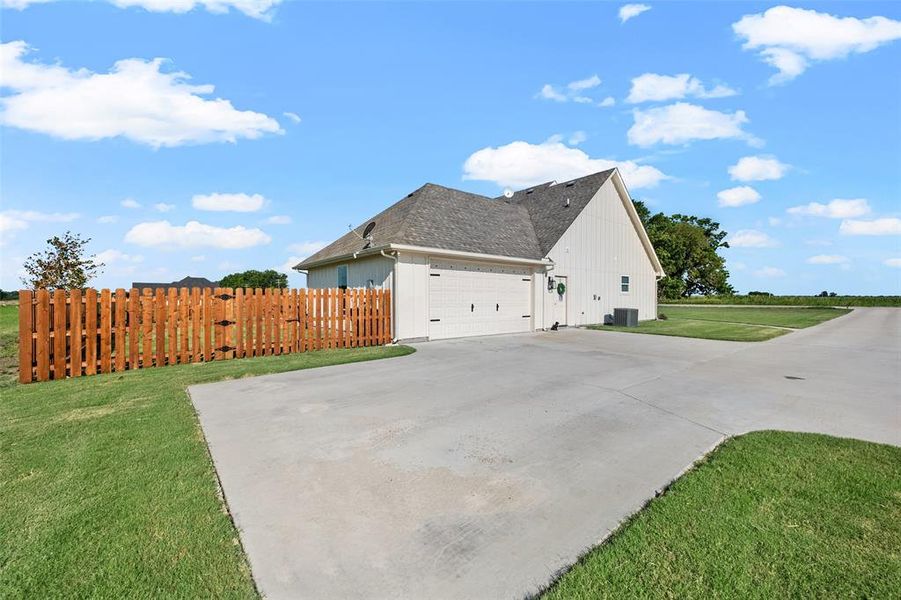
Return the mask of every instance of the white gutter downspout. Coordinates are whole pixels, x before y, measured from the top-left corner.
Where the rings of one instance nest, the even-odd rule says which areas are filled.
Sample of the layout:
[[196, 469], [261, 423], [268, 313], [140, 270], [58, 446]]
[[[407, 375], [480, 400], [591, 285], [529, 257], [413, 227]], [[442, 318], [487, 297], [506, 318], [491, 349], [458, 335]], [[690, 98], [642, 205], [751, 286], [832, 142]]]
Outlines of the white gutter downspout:
[[392, 331], [392, 343], [397, 343], [397, 338], [395, 334], [396, 330], [396, 322], [397, 287], [396, 285], [397, 279], [396, 275], [397, 271], [398, 261], [397, 252], [393, 255], [387, 254], [384, 250], [380, 250], [380, 254], [384, 257], [392, 259], [394, 262], [394, 267], [392, 270], [392, 296], [393, 294], [391, 305]]

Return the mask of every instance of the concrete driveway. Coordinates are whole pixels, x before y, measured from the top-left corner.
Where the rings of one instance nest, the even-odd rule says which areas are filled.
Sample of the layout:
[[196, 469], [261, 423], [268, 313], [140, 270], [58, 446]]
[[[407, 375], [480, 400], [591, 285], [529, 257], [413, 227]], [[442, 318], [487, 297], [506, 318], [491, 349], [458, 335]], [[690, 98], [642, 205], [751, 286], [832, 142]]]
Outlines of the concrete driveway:
[[189, 389], [261, 593], [271, 598], [516, 598], [535, 593], [724, 436], [768, 428], [822, 432], [901, 445], [901, 309], [859, 309], [844, 317], [764, 343], [749, 344], [579, 330], [427, 343], [409, 357], [210, 384]]

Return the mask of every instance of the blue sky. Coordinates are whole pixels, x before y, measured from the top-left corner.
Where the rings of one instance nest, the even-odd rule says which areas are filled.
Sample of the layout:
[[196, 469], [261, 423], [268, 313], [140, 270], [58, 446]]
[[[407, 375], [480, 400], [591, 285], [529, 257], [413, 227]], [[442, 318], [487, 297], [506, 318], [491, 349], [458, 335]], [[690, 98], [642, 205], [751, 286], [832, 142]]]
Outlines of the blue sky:
[[304, 256], [428, 181], [489, 195], [551, 179], [563, 180], [617, 164], [633, 196], [657, 210], [713, 217], [730, 233], [734, 246], [726, 252], [734, 287], [785, 293], [901, 293], [901, 3], [651, 2], [619, 16], [624, 3], [307, 3], [270, 0], [98, 0], [93, 2], [2, 0], [0, 211], [0, 288], [18, 288], [21, 261], [52, 235], [70, 229], [92, 238], [90, 249], [108, 263], [96, 286], [125, 288], [134, 280], [168, 281], [189, 275], [215, 277], [246, 268], [277, 268]]

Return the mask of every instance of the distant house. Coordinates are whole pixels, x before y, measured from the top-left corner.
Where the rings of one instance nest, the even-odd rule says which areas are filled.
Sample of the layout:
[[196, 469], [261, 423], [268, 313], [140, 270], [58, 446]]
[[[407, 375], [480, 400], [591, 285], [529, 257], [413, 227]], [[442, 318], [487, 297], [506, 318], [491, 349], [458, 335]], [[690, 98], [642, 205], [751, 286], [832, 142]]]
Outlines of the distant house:
[[154, 290], [158, 289], [179, 288], [214, 288], [219, 287], [219, 282], [215, 281], [211, 281], [202, 277], [194, 277], [188, 276], [181, 280], [169, 283], [139, 282], [133, 282], [131, 287], [141, 290], [148, 288]]
[[640, 320], [656, 319], [656, 280], [665, 275], [618, 171], [613, 169], [565, 182], [549, 182], [492, 198], [431, 184], [423, 186], [294, 267], [308, 273], [307, 284], [309, 288], [376, 287], [392, 290], [394, 339], [434, 339], [502, 333], [525, 332], [560, 326], [603, 323], [616, 308], [636, 308]]

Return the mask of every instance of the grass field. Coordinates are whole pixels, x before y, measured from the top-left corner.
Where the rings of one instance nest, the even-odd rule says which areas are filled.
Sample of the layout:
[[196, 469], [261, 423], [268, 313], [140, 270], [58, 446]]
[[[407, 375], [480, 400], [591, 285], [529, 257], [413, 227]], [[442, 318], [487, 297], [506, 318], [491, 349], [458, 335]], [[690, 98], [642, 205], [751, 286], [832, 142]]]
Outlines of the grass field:
[[591, 329], [709, 339], [717, 340], [755, 342], [767, 340], [790, 332], [792, 328], [802, 328], [812, 326], [848, 313], [846, 309], [798, 307], [794, 308], [714, 307], [661, 306], [659, 311], [667, 316], [667, 320], [643, 321], [638, 327], [630, 328], [602, 325], [591, 325]]
[[733, 296], [703, 296], [666, 300], [667, 304], [737, 305], [785, 306], [856, 307], [901, 307], [901, 296], [840, 296], [830, 297], [808, 296], [757, 296], [735, 295]]
[[24, 385], [15, 384], [16, 313], [2, 306], [0, 317], [4, 379], [0, 394], [0, 561], [0, 598], [105, 597], [256, 598], [256, 594], [236, 532], [221, 500], [205, 442], [185, 390], [188, 385], [234, 378], [406, 355], [414, 350], [404, 347], [338, 350], [160, 368]]
[[721, 447], [697, 468], [680, 478], [666, 493], [649, 504], [602, 545], [588, 554], [545, 593], [545, 600], [618, 598], [898, 598], [901, 578], [901, 448], [819, 435], [779, 432], [758, 432], [735, 438]]

